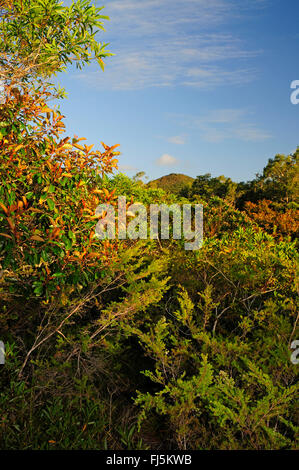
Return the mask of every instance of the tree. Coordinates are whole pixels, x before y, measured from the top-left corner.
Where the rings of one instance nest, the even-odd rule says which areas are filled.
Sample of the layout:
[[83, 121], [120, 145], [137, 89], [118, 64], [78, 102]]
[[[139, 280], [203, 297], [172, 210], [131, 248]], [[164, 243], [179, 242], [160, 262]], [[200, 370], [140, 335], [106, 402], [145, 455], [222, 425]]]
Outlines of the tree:
[[75, 1], [68, 7], [63, 6], [59, 0], [0, 0], [0, 78], [2, 82], [15, 84], [26, 83], [41, 76], [48, 77], [58, 72], [65, 70], [67, 64], [75, 63], [80, 69], [84, 64], [88, 64], [95, 59], [104, 70], [103, 58], [113, 55], [106, 48], [107, 44], [96, 41], [96, 35], [100, 30], [104, 30], [103, 21], [109, 18], [100, 14], [103, 7], [98, 8], [91, 4], [89, 0], [81, 0]]
[[137, 172], [135, 176], [133, 177], [133, 181], [137, 182], [141, 184], [143, 184], [142, 178], [148, 179], [147, 178], [149, 177], [147, 177], [145, 172], [143, 171], [139, 171], [141, 172]]
[[298, 169], [299, 151], [298, 147], [295, 153], [288, 156], [277, 154], [274, 159], [270, 159], [263, 171], [263, 175], [260, 179], [260, 185], [266, 191], [269, 198], [275, 200], [281, 199], [287, 202], [294, 201], [298, 198], [299, 190], [299, 173]]
[[212, 178], [210, 173], [198, 176], [193, 183], [191, 191], [192, 195], [198, 195], [207, 200], [214, 196], [217, 196], [224, 199], [228, 199], [230, 202], [234, 202], [237, 184], [233, 182], [230, 178], [226, 178], [226, 177], [222, 175], [216, 178]]
[[261, 200], [265, 199], [271, 201], [286, 203], [298, 203], [299, 185], [299, 173], [298, 169], [299, 147], [294, 153], [288, 156], [277, 154], [274, 159], [269, 159], [267, 164], [263, 170], [263, 174], [257, 174], [255, 179], [246, 183], [238, 183], [238, 199], [237, 206], [240, 208], [244, 208], [245, 203], [248, 201], [256, 203]]
[[[35, 332], [35, 322], [53, 307], [54, 317], [48, 324], [46, 335], [38, 344], [42, 344], [54, 335], [57, 327], [64, 325], [78, 310], [73, 303], [76, 288], [81, 307], [87, 294], [90, 302], [95, 285], [102, 282], [104, 266], [114, 261], [117, 256], [117, 248], [114, 242], [108, 240], [101, 242], [94, 237], [96, 206], [102, 202], [113, 202], [114, 196], [104, 186], [104, 177], [113, 171], [117, 164], [115, 148], [103, 144], [104, 152], [93, 150], [93, 146], [81, 146], [76, 136], [71, 140], [68, 136], [62, 139], [60, 135], [65, 129], [62, 115], [47, 106], [46, 101], [53, 97], [53, 88], [49, 82], [42, 79], [65, 69], [66, 65], [75, 61], [79, 68], [96, 58], [102, 67], [102, 57], [112, 54], [105, 52], [105, 46], [94, 40], [97, 29], [103, 29], [101, 11], [86, 0], [80, 0], [65, 8], [56, 0], [24, 0], [6, 1], [0, 0], [0, 77], [4, 86], [0, 106], [0, 265], [1, 270], [0, 309], [4, 311], [14, 304], [13, 311], [31, 310], [31, 331]], [[29, 351], [23, 365], [36, 347], [36, 343]], [[9, 321], [9, 315], [5, 315], [4, 324]], [[14, 277], [11, 285], [12, 272]]]

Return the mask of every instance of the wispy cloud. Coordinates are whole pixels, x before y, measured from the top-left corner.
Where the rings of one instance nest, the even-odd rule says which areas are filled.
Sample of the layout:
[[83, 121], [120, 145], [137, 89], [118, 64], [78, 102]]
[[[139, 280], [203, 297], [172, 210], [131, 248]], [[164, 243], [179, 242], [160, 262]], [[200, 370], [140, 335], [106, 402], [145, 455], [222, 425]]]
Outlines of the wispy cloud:
[[223, 124], [232, 123], [238, 121], [248, 114], [248, 109], [226, 108], [224, 109], [220, 109], [212, 110], [207, 114], [197, 119], [197, 122], [202, 123]]
[[[179, 26], [192, 23], [200, 27], [210, 24], [219, 24], [230, 11], [231, 1], [221, 0], [189, 0], [110, 0], [105, 10], [114, 21], [117, 26], [117, 31], [121, 33], [123, 31], [130, 36], [135, 36], [138, 34], [147, 35], [164, 32], [165, 33], [175, 32]], [[128, 30], [126, 28], [128, 23], [135, 26]]]
[[179, 160], [171, 155], [167, 154], [163, 154], [161, 157], [156, 160], [156, 165], [160, 166], [169, 167], [174, 167], [178, 165], [179, 164]]
[[185, 136], [177, 135], [179, 136], [174, 136], [167, 138], [167, 142], [168, 142], [175, 145], [184, 145], [186, 141], [186, 140]]
[[[225, 23], [232, 18], [240, 15], [240, 1], [233, 0], [110, 0], [104, 12], [110, 16], [111, 21], [106, 23], [106, 32], [102, 39], [110, 41], [110, 49], [117, 54], [107, 60], [107, 67], [104, 74], [98, 70], [82, 73], [77, 75], [94, 86], [117, 90], [127, 90], [151, 87], [167, 87], [180, 85], [203, 88], [210, 88], [215, 86], [247, 83], [256, 77], [257, 73], [249, 61], [262, 51], [249, 50], [239, 38], [229, 33], [219, 33], [219, 24]], [[261, 3], [257, 0], [250, 1], [250, 9]]]
[[259, 142], [269, 139], [273, 136], [268, 132], [260, 128], [254, 123], [252, 121], [254, 113], [248, 109], [226, 108], [228, 109], [215, 109], [197, 116], [190, 115], [170, 114], [169, 117], [171, 117], [183, 127], [187, 128], [196, 132], [204, 142], [217, 143], [230, 139], [248, 142]]
[[256, 127], [256, 126], [252, 125], [248, 125], [246, 126], [241, 126], [235, 130], [235, 136], [241, 140], [246, 141], [257, 142], [267, 140], [273, 137], [272, 134]]

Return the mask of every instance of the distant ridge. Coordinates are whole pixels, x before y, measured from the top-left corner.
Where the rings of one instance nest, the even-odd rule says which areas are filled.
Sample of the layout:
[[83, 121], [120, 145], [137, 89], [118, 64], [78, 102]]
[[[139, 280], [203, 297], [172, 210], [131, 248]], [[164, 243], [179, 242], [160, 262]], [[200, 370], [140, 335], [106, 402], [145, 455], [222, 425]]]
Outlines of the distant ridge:
[[151, 181], [147, 185], [148, 187], [155, 188], [159, 188], [165, 191], [177, 194], [181, 191], [181, 189], [187, 186], [191, 186], [194, 180], [195, 179], [191, 177], [183, 174], [170, 173], [172, 174], [167, 175]]

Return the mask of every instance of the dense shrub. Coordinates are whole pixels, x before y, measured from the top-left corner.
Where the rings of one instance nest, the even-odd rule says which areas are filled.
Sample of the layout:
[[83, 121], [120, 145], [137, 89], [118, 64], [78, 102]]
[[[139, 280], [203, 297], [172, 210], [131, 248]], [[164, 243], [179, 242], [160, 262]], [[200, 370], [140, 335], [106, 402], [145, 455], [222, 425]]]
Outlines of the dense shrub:
[[298, 416], [296, 374], [296, 366], [291, 364], [289, 347], [294, 336], [298, 317], [298, 302], [296, 285], [292, 283], [296, 275], [296, 250], [294, 244], [282, 242], [277, 244], [273, 238], [263, 233], [239, 228], [234, 234], [208, 240], [197, 254], [173, 253], [170, 284], [174, 285], [160, 309], [150, 318], [137, 316], [135, 322], [122, 326], [128, 337], [137, 337], [146, 355], [152, 359], [151, 367], [142, 372], [155, 386], [143, 386], [139, 389], [135, 402], [143, 408], [139, 418], [141, 428], [156, 415], [166, 420], [172, 431], [168, 439], [168, 447], [184, 449], [252, 449], [295, 448]]

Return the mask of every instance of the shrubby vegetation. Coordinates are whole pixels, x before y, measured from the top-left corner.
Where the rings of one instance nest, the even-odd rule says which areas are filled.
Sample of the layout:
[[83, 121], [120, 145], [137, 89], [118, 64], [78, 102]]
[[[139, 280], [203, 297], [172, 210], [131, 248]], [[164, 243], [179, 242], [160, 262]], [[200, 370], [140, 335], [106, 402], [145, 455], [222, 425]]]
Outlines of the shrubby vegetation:
[[[87, 59], [65, 35], [59, 48], [47, 44], [47, 28], [63, 26], [56, 18], [76, 17], [81, 44], [98, 51], [92, 38], [100, 20], [99, 11], [89, 8], [89, 1], [78, 2], [69, 9], [59, 8], [57, 0], [25, 2], [0, 1], [2, 19], [1, 62], [4, 80], [0, 116], [0, 336], [6, 346], [6, 362], [0, 372], [0, 449], [294, 449], [298, 447], [298, 367], [290, 361], [290, 344], [298, 336], [298, 151], [287, 157], [280, 155], [269, 161], [263, 173], [251, 182], [237, 184], [224, 177], [200, 176], [178, 192], [168, 187], [155, 187], [113, 172], [117, 165], [117, 147], [104, 144], [101, 152], [83, 144], [78, 137], [62, 138], [63, 118], [58, 111], [49, 107], [49, 100], [60, 94], [39, 77], [41, 73], [49, 77], [78, 52], [83, 64]], [[117, 203], [117, 195], [125, 195], [129, 201], [149, 203], [199, 202], [204, 205], [204, 245], [199, 251], [185, 251], [179, 240], [101, 241], [94, 237], [96, 206], [102, 202]], [[33, 14], [37, 25], [44, 21], [49, 14], [43, 35], [31, 43], [24, 32], [23, 41], [29, 40], [20, 57], [14, 27], [18, 17], [25, 23]], [[18, 62], [18, 71], [25, 70], [38, 43], [43, 50], [34, 73], [13, 75], [10, 63]]]

